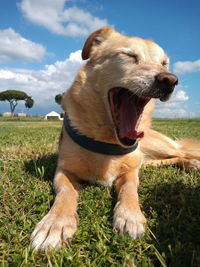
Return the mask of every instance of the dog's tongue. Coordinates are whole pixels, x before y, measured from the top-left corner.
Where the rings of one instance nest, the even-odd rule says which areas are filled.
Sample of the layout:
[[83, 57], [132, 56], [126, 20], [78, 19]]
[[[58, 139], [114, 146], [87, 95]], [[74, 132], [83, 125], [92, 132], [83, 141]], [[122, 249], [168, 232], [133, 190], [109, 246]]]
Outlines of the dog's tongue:
[[138, 138], [142, 138], [144, 134], [145, 133], [141, 131], [137, 131], [137, 127], [139, 123], [140, 117], [140, 113], [139, 115], [136, 108], [136, 104], [134, 100], [134, 97], [127, 97], [126, 95], [122, 95], [120, 101], [120, 115], [119, 130], [119, 134], [121, 138], [127, 138], [133, 140], [134, 140]]

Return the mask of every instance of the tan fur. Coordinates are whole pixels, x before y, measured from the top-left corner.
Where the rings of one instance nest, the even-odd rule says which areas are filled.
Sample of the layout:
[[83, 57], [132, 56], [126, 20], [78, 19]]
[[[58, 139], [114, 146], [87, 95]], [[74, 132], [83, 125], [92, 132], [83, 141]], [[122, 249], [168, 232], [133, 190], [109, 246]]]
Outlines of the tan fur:
[[[140, 147], [131, 153], [120, 156], [111, 156], [95, 153], [85, 149], [73, 142], [64, 129], [60, 138], [59, 155], [57, 169], [54, 180], [57, 195], [53, 206], [49, 212], [36, 227], [32, 235], [32, 245], [35, 250], [51, 247], [59, 248], [66, 239], [72, 237], [77, 227], [77, 217], [76, 213], [79, 181], [82, 180], [110, 185], [114, 183], [118, 196], [118, 201], [114, 210], [114, 227], [118, 229], [120, 233], [126, 232], [135, 239], [139, 237], [144, 233], [146, 220], [140, 209], [137, 190], [139, 183], [138, 172], [141, 165], [150, 163], [155, 165], [165, 163], [169, 164], [174, 163], [180, 164], [187, 159], [192, 159], [193, 150], [184, 151], [184, 141], [176, 142], [161, 134], [150, 129], [151, 123], [151, 117], [154, 107], [154, 102], [153, 98], [145, 107], [139, 128], [145, 132], [145, 136], [141, 141]], [[77, 129], [80, 133], [99, 141], [115, 144], [119, 144], [111, 114], [108, 102], [108, 89], [116, 87], [127, 88], [139, 95], [151, 89], [156, 75], [162, 72], [168, 72], [167, 67], [168, 60], [162, 48], [152, 41], [133, 37], [127, 37], [107, 27], [101, 29], [94, 33], [87, 39], [82, 52], [83, 59], [89, 59], [85, 65], [81, 68], [72, 85], [65, 93], [62, 102], [62, 107], [67, 113], [73, 127]], [[134, 57], [129, 56], [130, 52], [139, 58], [139, 64]], [[190, 158], [183, 158], [191, 153]]]
[[155, 165], [153, 166], [166, 165], [175, 164], [187, 170], [194, 168], [200, 171], [200, 140], [189, 139], [177, 140], [175, 141], [164, 135], [158, 132], [151, 129], [147, 129], [145, 136], [141, 141], [141, 150], [143, 153], [143, 165], [147, 166], [148, 165]]

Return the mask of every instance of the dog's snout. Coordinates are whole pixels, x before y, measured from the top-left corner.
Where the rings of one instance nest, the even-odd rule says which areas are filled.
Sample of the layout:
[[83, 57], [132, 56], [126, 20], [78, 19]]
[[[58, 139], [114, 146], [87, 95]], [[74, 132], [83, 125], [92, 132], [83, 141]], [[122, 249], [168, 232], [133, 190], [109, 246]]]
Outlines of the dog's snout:
[[162, 89], [166, 91], [166, 93], [171, 93], [174, 89], [174, 87], [178, 84], [178, 80], [177, 76], [171, 73], [165, 72], [161, 72], [163, 73], [159, 73], [156, 77], [156, 81], [159, 89]]

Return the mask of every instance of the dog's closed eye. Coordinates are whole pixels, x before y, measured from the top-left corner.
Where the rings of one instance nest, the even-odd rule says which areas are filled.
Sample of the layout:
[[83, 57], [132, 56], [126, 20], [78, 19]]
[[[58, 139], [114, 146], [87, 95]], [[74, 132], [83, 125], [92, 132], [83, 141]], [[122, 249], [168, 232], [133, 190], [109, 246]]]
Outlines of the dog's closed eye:
[[121, 52], [120, 54], [126, 55], [127, 56], [133, 59], [133, 63], [134, 63], [138, 64], [139, 62], [138, 56], [137, 55], [133, 53]]

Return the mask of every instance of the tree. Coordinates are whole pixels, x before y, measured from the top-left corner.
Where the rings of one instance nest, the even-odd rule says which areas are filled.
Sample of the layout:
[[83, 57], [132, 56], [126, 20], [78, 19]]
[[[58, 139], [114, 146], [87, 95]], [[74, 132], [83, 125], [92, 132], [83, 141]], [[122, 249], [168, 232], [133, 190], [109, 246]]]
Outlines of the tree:
[[7, 91], [0, 92], [0, 101], [8, 101], [10, 104], [11, 113], [13, 114], [16, 107], [18, 103], [18, 101], [22, 101], [20, 100], [26, 101], [29, 97], [25, 92], [16, 90], [5, 90]]
[[31, 96], [28, 96], [25, 101], [25, 107], [29, 109], [33, 107], [34, 103], [34, 101]]
[[60, 105], [62, 100], [63, 94], [59, 94], [55, 96], [55, 102]]

